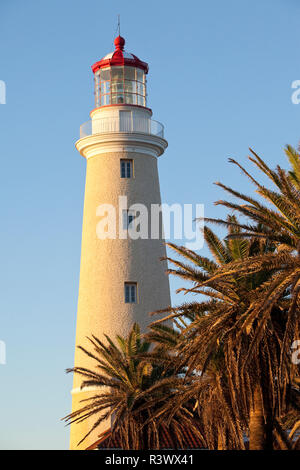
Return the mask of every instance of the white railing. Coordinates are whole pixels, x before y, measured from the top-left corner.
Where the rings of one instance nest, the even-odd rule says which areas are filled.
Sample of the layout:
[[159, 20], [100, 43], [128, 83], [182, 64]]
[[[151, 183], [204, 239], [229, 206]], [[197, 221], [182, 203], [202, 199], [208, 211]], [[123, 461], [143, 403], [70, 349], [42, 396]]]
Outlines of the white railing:
[[107, 117], [91, 120], [86, 122], [80, 126], [80, 138], [96, 134], [117, 132], [132, 133], [143, 133], [153, 135], [164, 138], [164, 126], [160, 122], [143, 117], [138, 117], [132, 116], [130, 117], [124, 116], [119, 117]]

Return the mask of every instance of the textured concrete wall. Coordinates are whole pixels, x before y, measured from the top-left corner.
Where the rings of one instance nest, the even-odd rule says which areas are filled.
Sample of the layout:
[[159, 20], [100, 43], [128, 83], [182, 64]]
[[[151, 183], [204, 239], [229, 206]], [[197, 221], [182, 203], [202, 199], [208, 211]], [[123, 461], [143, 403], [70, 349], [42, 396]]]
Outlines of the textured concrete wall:
[[[83, 224], [81, 261], [76, 340], [76, 345], [87, 346], [86, 336], [93, 334], [103, 339], [103, 332], [113, 338], [117, 334], [126, 335], [134, 322], [138, 322], [144, 331], [151, 320], [150, 312], [170, 305], [169, 282], [165, 272], [167, 264], [159, 259], [166, 254], [163, 240], [143, 240], [97, 239], [96, 226], [100, 219], [96, 214], [96, 208], [101, 204], [106, 203], [114, 205], [118, 209], [119, 195], [128, 196], [128, 206], [135, 203], [144, 203], [150, 210], [151, 204], [160, 204], [160, 193], [156, 157], [140, 153], [119, 151], [121, 152], [109, 152], [87, 159], [87, 168]], [[138, 282], [138, 302], [134, 304], [126, 304], [124, 300], [124, 285], [126, 281]], [[75, 424], [71, 426], [71, 449], [77, 448], [77, 443], [90, 426], [93, 419], [79, 425]], [[132, 159], [134, 163], [134, 177], [129, 179], [120, 177], [120, 158]], [[78, 409], [80, 399], [90, 396], [96, 392], [76, 392], [81, 382], [80, 377], [75, 377], [73, 391], [73, 410]], [[91, 368], [93, 362], [77, 349], [75, 353], [75, 365]], [[97, 439], [98, 435], [110, 426], [110, 423], [105, 423], [93, 433], [81, 448], [85, 448]]]

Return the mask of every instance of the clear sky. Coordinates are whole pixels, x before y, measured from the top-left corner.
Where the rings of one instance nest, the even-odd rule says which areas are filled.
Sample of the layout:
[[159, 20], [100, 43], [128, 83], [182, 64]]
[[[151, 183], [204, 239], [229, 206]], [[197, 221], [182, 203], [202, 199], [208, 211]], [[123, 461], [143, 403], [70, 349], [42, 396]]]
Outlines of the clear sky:
[[[93, 104], [93, 78], [90, 66], [111, 50], [117, 24], [117, 14], [121, 14], [121, 34], [126, 38], [126, 49], [150, 64], [148, 83], [149, 105], [153, 110], [154, 118], [164, 123], [169, 147], [159, 163], [162, 200], [169, 203], [204, 203], [207, 216], [224, 215], [224, 210], [213, 205], [223, 194], [212, 182], [220, 179], [238, 189], [251, 190], [248, 182], [226, 160], [232, 155], [245, 164], [249, 145], [271, 164], [286, 164], [282, 148], [287, 143], [297, 146], [300, 135], [300, 106], [292, 103], [292, 81], [300, 79], [299, 58], [299, 37], [300, 5], [298, 0], [189, 0], [182, 2], [171, 0], [143, 2], [137, 0], [105, 2], [98, 0], [0, 0], [0, 77], [7, 85], [7, 104], [0, 105], [1, 205], [0, 339], [7, 343], [7, 365], [0, 365], [0, 449], [63, 449], [68, 447], [68, 431], [59, 420], [70, 410], [71, 378], [65, 375], [64, 369], [72, 366], [74, 345], [85, 173], [85, 161], [74, 148], [81, 123], [88, 120]], [[179, 284], [171, 281], [173, 303], [180, 301], [173, 292]]]

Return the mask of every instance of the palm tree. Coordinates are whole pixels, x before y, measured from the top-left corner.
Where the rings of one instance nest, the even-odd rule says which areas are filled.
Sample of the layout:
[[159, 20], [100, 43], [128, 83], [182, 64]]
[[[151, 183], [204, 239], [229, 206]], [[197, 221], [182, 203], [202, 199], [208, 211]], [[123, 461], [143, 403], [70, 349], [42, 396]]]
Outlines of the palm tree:
[[[235, 415], [232, 409], [228, 381], [224, 373], [224, 355], [217, 351], [207, 368], [204, 376], [196, 367], [191, 371], [187, 371], [185, 356], [180, 353], [184, 342], [186, 344], [188, 324], [195, 319], [195, 315], [202, 315], [203, 312], [197, 311], [199, 304], [191, 303], [173, 309], [168, 307], [169, 316], [172, 318], [173, 326], [166, 325], [164, 319], [153, 323], [145, 336], [147, 340], [154, 344], [154, 351], [158, 353], [167, 353], [173, 356], [173, 361], [165, 365], [170, 373], [184, 377], [186, 386], [182, 393], [175, 394], [172, 399], [162, 402], [160, 407], [154, 410], [154, 417], [162, 413], [167, 423], [171, 421], [175, 412], [184, 403], [194, 412], [198, 411], [198, 419], [194, 418], [205, 439], [205, 446], [211, 450], [216, 449], [223, 450], [227, 448], [236, 449], [244, 449], [243, 433], [241, 427], [236, 425]], [[165, 313], [165, 309], [152, 314]]]
[[[94, 336], [88, 339], [95, 351], [92, 352], [80, 346], [81, 350], [90, 357], [94, 363], [94, 367], [90, 369], [78, 367], [67, 370], [83, 377], [81, 388], [91, 386], [99, 388], [99, 392], [87, 400], [81, 408], [65, 417], [65, 421], [70, 424], [82, 421], [92, 416], [96, 416], [97, 420], [90, 431], [82, 438], [81, 442], [106, 419], [112, 418], [111, 439], [117, 438], [120, 443], [122, 449], [159, 449], [161, 445], [161, 429], [165, 427], [165, 417], [163, 413], [154, 419], [155, 410], [166, 401], [173, 398], [175, 394], [182, 394], [186, 386], [182, 378], [167, 372], [168, 366], [172, 360], [170, 356], [162, 351], [151, 351], [151, 343], [142, 338], [139, 326], [135, 323], [127, 338], [116, 336], [118, 346], [106, 335], [107, 345]], [[203, 438], [193, 419], [193, 413], [182, 403], [168, 424], [168, 428], [174, 437], [178, 447], [182, 446], [184, 441], [184, 430], [187, 426], [204, 442]]]
[[[299, 305], [300, 281], [300, 154], [288, 145], [285, 150], [293, 169], [287, 172], [279, 166], [274, 170], [270, 169], [266, 164], [254, 151], [250, 149], [252, 155], [249, 159], [275, 186], [275, 190], [267, 188], [254, 179], [239, 163], [232, 159], [229, 160], [241, 169], [254, 185], [258, 194], [267, 201], [268, 206], [258, 200], [238, 192], [221, 183], [215, 183], [232, 195], [242, 200], [240, 204], [222, 200], [216, 202], [247, 217], [249, 222], [244, 224], [215, 219], [206, 220], [227, 226], [236, 227], [243, 230], [243, 238], [249, 238], [257, 240], [263, 240], [276, 246], [276, 250], [270, 253], [260, 253], [248, 259], [239, 260], [231, 265], [225, 267], [217, 276], [224, 278], [238, 272], [246, 275], [267, 272], [273, 274], [265, 287], [264, 292], [253, 313], [253, 317], [260, 318], [260, 332], [269, 319], [272, 308], [280, 298], [288, 293], [289, 297], [289, 306], [287, 314], [284, 340], [282, 348], [281, 369], [290, 362], [290, 345], [299, 335]], [[257, 334], [253, 342], [259, 341], [259, 334]]]
[[[249, 222], [242, 224], [233, 224], [229, 221], [208, 219], [211, 221], [227, 226], [235, 227], [243, 230], [243, 237], [263, 241], [274, 244], [277, 248], [271, 253], [260, 253], [253, 257], [233, 263], [223, 268], [223, 272], [218, 273], [219, 279], [225, 279], [237, 273], [248, 276], [259, 273], [268, 273], [272, 276], [265, 285], [252, 312], [251, 321], [257, 321], [259, 325], [253, 339], [252, 348], [260, 342], [266, 326], [270, 319], [271, 313], [278, 300], [285, 296], [288, 300], [283, 311], [284, 321], [284, 333], [281, 346], [280, 364], [277, 381], [284, 390], [287, 384], [299, 393], [296, 382], [299, 375], [299, 367], [291, 363], [291, 345], [295, 339], [299, 339], [300, 275], [300, 154], [292, 146], [286, 146], [285, 152], [291, 165], [291, 171], [286, 171], [278, 165], [274, 171], [252, 150], [249, 159], [269, 180], [276, 189], [269, 189], [261, 184], [235, 160], [229, 159], [232, 163], [239, 167], [255, 186], [257, 192], [268, 204], [238, 192], [221, 183], [216, 183], [230, 194], [241, 200], [241, 204], [222, 200], [216, 202], [248, 218]], [[246, 319], [242, 328], [248, 324]]]
[[[165, 311], [168, 315], [167, 319], [180, 317], [194, 310], [194, 319], [184, 332], [184, 338], [179, 347], [178, 356], [185, 361], [190, 371], [200, 370], [199, 380], [192, 382], [192, 393], [198, 394], [198, 403], [202, 408], [201, 413], [205, 412], [205, 403], [198, 392], [206, 389], [201, 386], [209, 376], [209, 370], [213, 367], [220, 373], [215, 376], [225, 398], [219, 405], [227, 415], [226, 423], [227, 432], [230, 436], [230, 446], [239, 445], [243, 447], [241, 436], [249, 424], [250, 432], [250, 448], [254, 449], [272, 447], [274, 422], [275, 416], [280, 416], [283, 397], [278, 380], [280, 356], [283, 338], [282, 327], [279, 320], [287, 302], [284, 296], [272, 305], [270, 316], [271, 320], [260, 334], [260, 344], [254, 348], [253, 342], [258, 332], [259, 324], [253, 316], [259, 293], [271, 279], [271, 273], [260, 271], [241, 276], [239, 272], [223, 277], [218, 275], [234, 263], [241, 263], [254, 257], [272, 255], [275, 249], [275, 243], [254, 238], [243, 238], [243, 232], [234, 216], [229, 216], [226, 221], [229, 228], [229, 237], [223, 242], [206, 226], [204, 230], [204, 237], [215, 260], [203, 257], [185, 248], [170, 244], [168, 245], [182, 257], [184, 261], [169, 259], [176, 269], [169, 269], [170, 273], [192, 283], [192, 287], [180, 289], [187, 293], [201, 294], [206, 296], [205, 300]], [[219, 359], [219, 370], [215, 367], [216, 355]], [[217, 389], [210, 384], [210, 391]], [[221, 423], [219, 415], [215, 423]], [[260, 232], [266, 229], [260, 225]], [[224, 429], [224, 419], [220, 430]], [[206, 425], [205, 433], [210, 431]], [[154, 324], [161, 324], [161, 320]]]

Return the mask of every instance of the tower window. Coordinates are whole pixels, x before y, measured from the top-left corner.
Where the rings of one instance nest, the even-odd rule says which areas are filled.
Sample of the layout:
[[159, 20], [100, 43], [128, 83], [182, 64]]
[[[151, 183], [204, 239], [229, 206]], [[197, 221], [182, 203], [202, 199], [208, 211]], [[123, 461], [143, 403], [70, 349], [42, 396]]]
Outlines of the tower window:
[[125, 303], [137, 303], [137, 283], [125, 282]]
[[120, 166], [121, 178], [132, 178], [133, 174], [133, 161], [129, 159], [121, 159], [120, 162]]
[[133, 223], [136, 215], [135, 212], [136, 211], [128, 210], [123, 210], [123, 230], [127, 230], [133, 227]]

